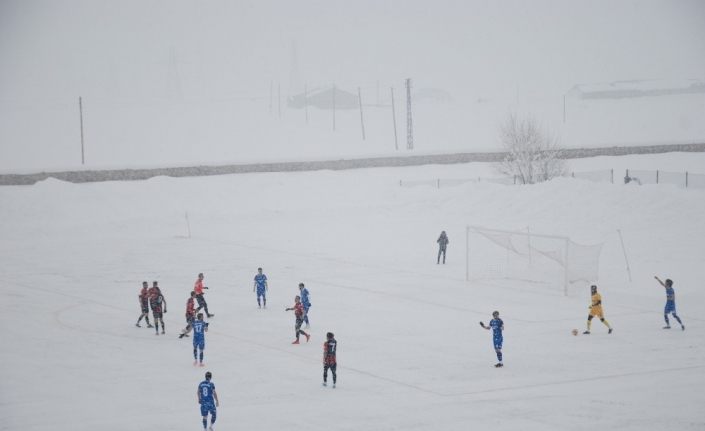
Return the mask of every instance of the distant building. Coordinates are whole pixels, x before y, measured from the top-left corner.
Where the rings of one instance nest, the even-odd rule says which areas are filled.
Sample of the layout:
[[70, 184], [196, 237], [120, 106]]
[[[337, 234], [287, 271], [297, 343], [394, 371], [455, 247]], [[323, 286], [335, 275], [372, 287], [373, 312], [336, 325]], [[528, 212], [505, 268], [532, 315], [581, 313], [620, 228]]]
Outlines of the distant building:
[[698, 80], [683, 80], [677, 81], [655, 80], [649, 81], [617, 81], [609, 83], [599, 84], [579, 84], [572, 87], [568, 94], [574, 97], [582, 99], [615, 99], [689, 94], [705, 93], [705, 83]]
[[358, 109], [359, 103], [358, 95], [353, 93], [348, 92], [337, 87], [330, 86], [328, 87], [319, 87], [311, 89], [306, 93], [302, 93], [289, 97], [287, 101], [287, 107], [297, 109], [303, 109], [306, 105], [323, 109]]

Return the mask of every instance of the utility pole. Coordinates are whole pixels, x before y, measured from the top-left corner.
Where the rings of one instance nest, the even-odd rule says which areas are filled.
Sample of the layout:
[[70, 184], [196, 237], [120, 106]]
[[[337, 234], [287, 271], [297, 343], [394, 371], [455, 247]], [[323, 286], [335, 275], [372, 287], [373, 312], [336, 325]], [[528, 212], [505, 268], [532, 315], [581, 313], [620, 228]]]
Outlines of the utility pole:
[[336, 87], [334, 83], [333, 85], [332, 94], [333, 114], [333, 131], [337, 130], [336, 129], [336, 99], [335, 95], [336, 91]]
[[83, 120], [82, 105], [82, 97], [79, 97], [79, 105], [80, 127], [81, 149], [81, 160], [83, 166], [85, 163], [84, 142]]
[[392, 110], [393, 123], [394, 133], [394, 137], [395, 149], [398, 150], [397, 125], [396, 127], [396, 123], [395, 107], [394, 92], [394, 88], [390, 87], [391, 94]]
[[308, 111], [308, 102], [307, 97], [308, 99], [307, 92], [307, 84], [305, 84], [304, 94], [304, 98], [305, 112], [306, 124], [310, 123], [309, 122]]
[[364, 124], [363, 113], [361, 95], [361, 90], [359, 86], [358, 88], [358, 94], [359, 104], [361, 123], [362, 139], [365, 140], [365, 129]]
[[566, 119], [566, 94], [564, 94], [563, 97], [563, 122], [565, 125]]
[[407, 108], [407, 150], [413, 150], [413, 129], [412, 122], [411, 99], [411, 80], [409, 77], [406, 81]]

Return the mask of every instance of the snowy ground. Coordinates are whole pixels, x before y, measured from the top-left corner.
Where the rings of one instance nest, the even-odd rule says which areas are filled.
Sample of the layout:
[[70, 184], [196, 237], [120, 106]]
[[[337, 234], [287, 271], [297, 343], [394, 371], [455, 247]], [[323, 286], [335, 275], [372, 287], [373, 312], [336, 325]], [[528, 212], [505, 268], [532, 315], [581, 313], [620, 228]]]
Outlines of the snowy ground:
[[[398, 180], [473, 176], [489, 171], [484, 164], [351, 171], [239, 175], [188, 179], [156, 178], [143, 182], [72, 184], [49, 180], [30, 186], [0, 188], [0, 271], [5, 345], [0, 354], [0, 430], [200, 430], [195, 390], [205, 371], [211, 370], [221, 401], [217, 430], [460, 430], [477, 429], [514, 430], [701, 430], [705, 428], [705, 319], [701, 316], [705, 297], [702, 289], [705, 233], [705, 192], [664, 185], [629, 186], [563, 179], [524, 188], [476, 182], [449, 188], [399, 187]], [[529, 226], [535, 232], [565, 235], [582, 242], [606, 242], [598, 283], [614, 334], [595, 322], [593, 335], [572, 337], [571, 328], [584, 329], [589, 293], [576, 288], [566, 297], [551, 283], [465, 281], [463, 228], [468, 224], [507, 229]], [[204, 272], [213, 319], [207, 336], [206, 369], [191, 366], [191, 340], [179, 340], [185, 302], [198, 272]], [[576, 160], [574, 169], [630, 168], [680, 170], [705, 165], [704, 153]], [[133, 325], [139, 314], [137, 295], [142, 280], [159, 280], [168, 302], [166, 337]], [[312, 342], [292, 347], [294, 316], [283, 309], [292, 304], [300, 280], [312, 291]], [[337, 389], [321, 388], [321, 347], [325, 331], [334, 331], [339, 342], [339, 384]], [[652, 276], [674, 278], [679, 312], [688, 330], [661, 330], [664, 292]], [[477, 325], [497, 308], [505, 322], [505, 369], [496, 369], [490, 334]], [[258, 310], [251, 281], [259, 265], [270, 279], [269, 309]], [[443, 228], [451, 240], [447, 265], [435, 265], [436, 238]], [[629, 283], [616, 229], [623, 232], [634, 282]], [[192, 235], [187, 237], [186, 212]]]

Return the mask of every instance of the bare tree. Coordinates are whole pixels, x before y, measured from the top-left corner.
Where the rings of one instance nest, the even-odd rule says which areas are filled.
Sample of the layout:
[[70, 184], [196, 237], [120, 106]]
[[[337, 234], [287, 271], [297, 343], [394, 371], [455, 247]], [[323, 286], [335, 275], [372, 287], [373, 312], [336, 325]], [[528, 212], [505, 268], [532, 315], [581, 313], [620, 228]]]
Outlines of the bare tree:
[[507, 154], [504, 159], [497, 166], [497, 170], [504, 174], [516, 177], [523, 184], [531, 184], [548, 180], [564, 174], [566, 170], [566, 164], [562, 156], [562, 149], [557, 138], [548, 134], [540, 128], [536, 120], [530, 117], [520, 118], [512, 112], [500, 127], [500, 140]]

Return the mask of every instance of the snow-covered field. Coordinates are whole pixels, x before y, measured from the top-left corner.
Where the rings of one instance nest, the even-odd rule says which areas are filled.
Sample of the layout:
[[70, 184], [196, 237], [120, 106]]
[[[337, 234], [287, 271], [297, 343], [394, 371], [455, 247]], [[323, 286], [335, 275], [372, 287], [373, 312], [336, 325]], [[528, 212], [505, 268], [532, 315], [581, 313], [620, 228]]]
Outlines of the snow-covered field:
[[[399, 179], [477, 176], [489, 170], [484, 164], [353, 171], [242, 175], [179, 179], [159, 177], [143, 182], [72, 184], [49, 180], [30, 186], [0, 188], [0, 269], [4, 344], [0, 354], [0, 430], [197, 430], [201, 427], [195, 391], [206, 370], [211, 370], [221, 402], [216, 430], [483, 430], [701, 430], [705, 428], [705, 335], [703, 269], [705, 258], [705, 192], [666, 185], [624, 186], [563, 178], [526, 187], [473, 183], [448, 188], [398, 187]], [[585, 243], [605, 242], [598, 283], [613, 335], [597, 321], [590, 336], [571, 336], [572, 328], [584, 329], [590, 295], [585, 288], [573, 288], [567, 297], [549, 281], [545, 283], [465, 281], [464, 230], [467, 224], [506, 229], [530, 227], [533, 232], [565, 235]], [[206, 346], [205, 368], [192, 367], [190, 339], [178, 340], [185, 304], [198, 272], [204, 272], [212, 318]], [[618, 168], [684, 170], [705, 165], [705, 154], [667, 154], [573, 161], [572, 169]], [[166, 337], [133, 325], [140, 312], [136, 297], [142, 281], [159, 280], [168, 303]], [[293, 314], [283, 309], [292, 304], [298, 282], [305, 282], [312, 294], [311, 343], [293, 346]], [[326, 331], [334, 332], [339, 342], [338, 388], [321, 388], [321, 348]], [[674, 279], [679, 313], [688, 329], [661, 330], [665, 294], [652, 276]], [[491, 334], [478, 327], [496, 308], [505, 322], [505, 368], [495, 370]], [[268, 310], [258, 310], [251, 281], [260, 265], [269, 278]], [[450, 236], [447, 265], [435, 265], [436, 240], [442, 229]], [[634, 280], [630, 284], [616, 230], [622, 231]]]

